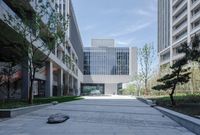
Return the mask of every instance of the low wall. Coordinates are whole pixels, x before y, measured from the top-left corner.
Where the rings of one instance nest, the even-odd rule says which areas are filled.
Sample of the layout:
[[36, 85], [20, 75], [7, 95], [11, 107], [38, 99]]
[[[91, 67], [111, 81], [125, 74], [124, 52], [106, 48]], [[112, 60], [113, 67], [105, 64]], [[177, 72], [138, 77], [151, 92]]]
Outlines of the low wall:
[[0, 118], [8, 118], [15, 117], [19, 115], [20, 115], [34, 111], [41, 109], [45, 107], [47, 107], [53, 104], [42, 104], [44, 105], [39, 105], [24, 107], [12, 109], [0, 109]]

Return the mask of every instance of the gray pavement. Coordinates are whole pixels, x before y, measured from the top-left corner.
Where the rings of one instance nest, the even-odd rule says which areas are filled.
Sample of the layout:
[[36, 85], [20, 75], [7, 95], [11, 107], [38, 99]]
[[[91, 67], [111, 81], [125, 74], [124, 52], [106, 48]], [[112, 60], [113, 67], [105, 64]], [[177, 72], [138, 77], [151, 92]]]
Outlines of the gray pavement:
[[[127, 97], [113, 96], [111, 97], [88, 97], [84, 100], [75, 101], [56, 105], [52, 106], [36, 111], [23, 115], [4, 121], [0, 121], [0, 135], [195, 135], [189, 131], [167, 117], [162, 115], [160, 112], [137, 100], [132, 97]], [[69, 115], [70, 119], [64, 123], [51, 125], [46, 123], [48, 116], [55, 113], [65, 113]]]

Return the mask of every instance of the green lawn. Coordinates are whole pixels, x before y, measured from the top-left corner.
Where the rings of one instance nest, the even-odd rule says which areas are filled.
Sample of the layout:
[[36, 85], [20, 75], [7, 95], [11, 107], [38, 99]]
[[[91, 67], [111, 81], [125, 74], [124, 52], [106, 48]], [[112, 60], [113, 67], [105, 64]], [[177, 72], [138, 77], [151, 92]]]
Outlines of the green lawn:
[[171, 104], [171, 102], [169, 96], [161, 97], [150, 98], [151, 100], [155, 100], [157, 105], [160, 106], [173, 110], [178, 112], [192, 116], [200, 116], [200, 94], [195, 94], [197, 95], [184, 95], [174, 96], [174, 98], [176, 102], [176, 106], [172, 107]]
[[[37, 105], [42, 104], [50, 103], [54, 101], [58, 101], [59, 103], [72, 101], [76, 100], [80, 100], [84, 98], [81, 97], [73, 96], [65, 96], [61, 97], [57, 97], [43, 98], [35, 98], [33, 102], [33, 105]], [[9, 100], [5, 101], [0, 101], [0, 109], [7, 109], [16, 108], [29, 106], [31, 105], [26, 102], [28, 101], [18, 100]]]

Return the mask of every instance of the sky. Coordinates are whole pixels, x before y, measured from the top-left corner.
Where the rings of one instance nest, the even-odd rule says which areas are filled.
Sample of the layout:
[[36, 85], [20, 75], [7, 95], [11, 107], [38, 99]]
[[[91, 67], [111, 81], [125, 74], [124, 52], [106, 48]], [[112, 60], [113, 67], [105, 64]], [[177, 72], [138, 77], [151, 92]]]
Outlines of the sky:
[[157, 45], [157, 0], [72, 0], [76, 16], [77, 21], [81, 35], [83, 43], [85, 47], [91, 46], [91, 39], [96, 38], [110, 38], [114, 39], [117, 47], [136, 47], [140, 48], [146, 43], [153, 43], [156, 49]]

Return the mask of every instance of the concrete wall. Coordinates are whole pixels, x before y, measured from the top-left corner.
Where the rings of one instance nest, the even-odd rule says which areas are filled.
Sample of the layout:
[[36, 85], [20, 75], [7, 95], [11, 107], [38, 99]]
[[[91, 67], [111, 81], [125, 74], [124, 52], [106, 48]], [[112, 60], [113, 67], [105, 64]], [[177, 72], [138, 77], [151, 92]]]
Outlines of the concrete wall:
[[84, 75], [84, 79], [83, 83], [112, 83], [110, 84], [115, 83], [126, 83], [130, 81], [131, 81], [132, 77], [131, 76], [123, 75]]
[[138, 66], [137, 55], [138, 51], [137, 48], [133, 47], [134, 48], [130, 48], [130, 52], [131, 52], [129, 59], [130, 60], [129, 64], [130, 62], [130, 66], [129, 69], [130, 67], [129, 72], [131, 73], [128, 73], [132, 76], [136, 75], [138, 71]]
[[105, 87], [104, 88], [105, 92], [104, 90], [105, 95], [108, 95], [117, 94], [117, 87], [118, 83], [127, 83], [131, 81], [132, 77], [131, 76], [123, 75], [125, 76], [119, 75], [84, 75], [84, 78], [83, 83], [87, 83], [86, 84], [90, 83], [93, 84], [91, 83], [101, 84], [103, 83]]
[[110, 84], [106, 83], [105, 86], [105, 95], [112, 95], [113, 93], [113, 95], [117, 94], [117, 84]]
[[91, 44], [92, 47], [114, 47], [115, 46], [115, 42], [114, 39], [92, 39]]

